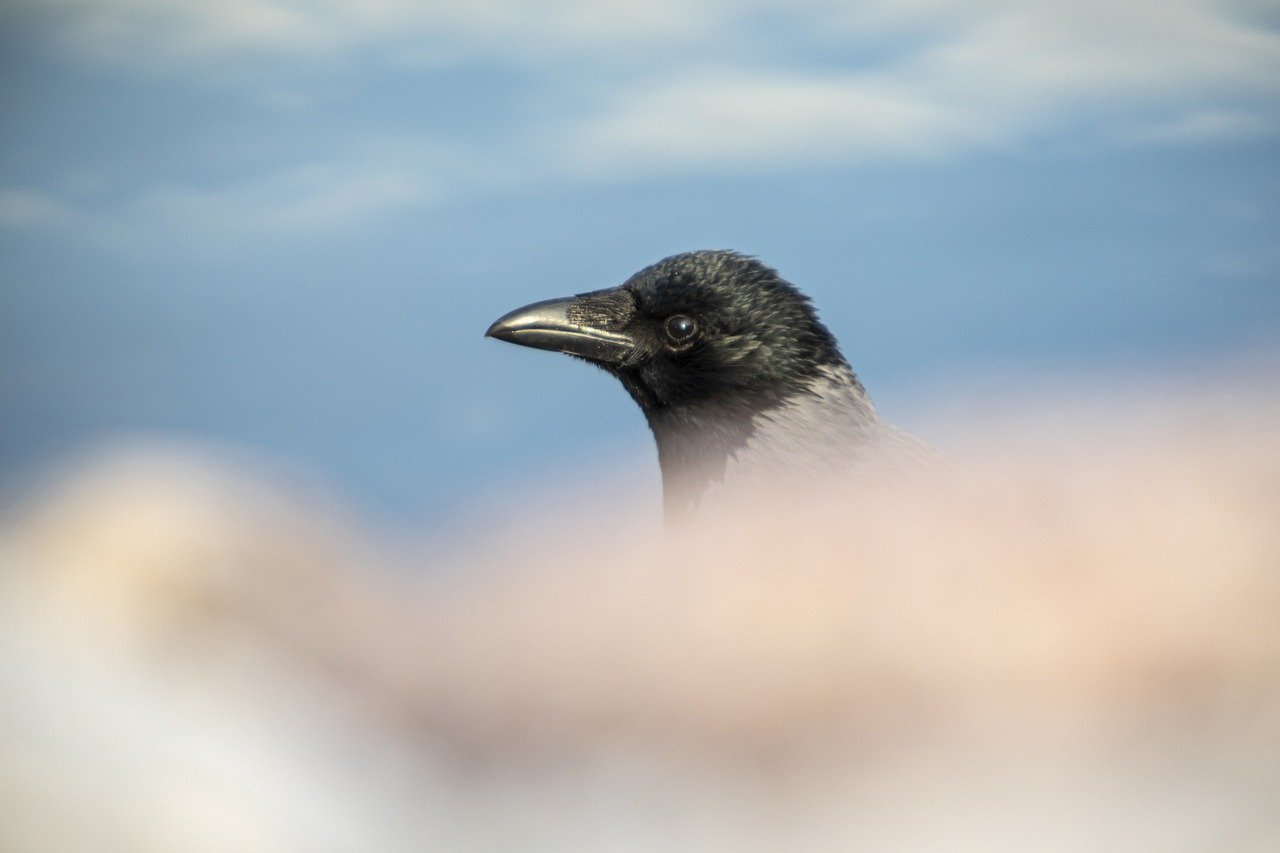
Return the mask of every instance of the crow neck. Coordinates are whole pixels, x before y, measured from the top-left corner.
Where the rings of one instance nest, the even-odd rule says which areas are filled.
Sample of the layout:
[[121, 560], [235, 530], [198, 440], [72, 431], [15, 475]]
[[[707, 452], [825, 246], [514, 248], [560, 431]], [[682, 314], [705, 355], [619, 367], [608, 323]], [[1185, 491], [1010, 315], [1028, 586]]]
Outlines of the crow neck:
[[720, 403], [645, 411], [656, 444], [662, 478], [665, 514], [669, 524], [688, 517], [711, 485], [723, 481], [730, 459], [745, 446], [756, 432], [754, 418], [769, 407], [761, 404], [729, 406]]

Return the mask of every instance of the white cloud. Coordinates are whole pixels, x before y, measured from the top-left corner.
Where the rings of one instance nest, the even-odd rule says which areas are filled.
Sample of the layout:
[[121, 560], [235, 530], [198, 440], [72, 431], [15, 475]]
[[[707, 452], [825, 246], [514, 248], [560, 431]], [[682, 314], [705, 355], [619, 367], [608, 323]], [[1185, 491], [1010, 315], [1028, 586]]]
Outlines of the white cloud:
[[0, 188], [0, 229], [45, 227], [73, 228], [88, 239], [136, 252], [177, 240], [185, 244], [218, 247], [268, 241], [323, 238], [431, 203], [442, 188], [436, 186], [422, 161], [363, 160], [357, 156], [351, 160], [308, 164], [248, 175], [235, 180], [202, 184], [173, 182], [132, 188], [110, 187], [119, 200], [106, 201], [101, 194], [60, 193]]
[[1245, 91], [1280, 95], [1280, 37], [1276, 33], [1244, 25], [1223, 12], [1225, 4], [1204, 0], [1169, 0], [1161, 3], [1133, 0], [1121, 4], [1084, 0], [1074, 3], [991, 3], [992, 11], [976, 17], [952, 37], [923, 52], [903, 69], [907, 73], [939, 84], [949, 80], [955, 89], [971, 87], [997, 95], [1028, 98], [1080, 94], [1107, 99], [1179, 92], [1185, 95], [1218, 87], [1237, 87]]
[[433, 0], [223, 0], [214, 4], [181, 0], [45, 0], [65, 11], [64, 33], [69, 44], [86, 53], [129, 63], [159, 63], [167, 67], [261, 57], [328, 60], [366, 48], [385, 48], [416, 43], [449, 56], [505, 51], [519, 55], [535, 55], [573, 49], [610, 49], [645, 39], [683, 39], [705, 31], [711, 22], [708, 5], [670, 0], [547, 0], [535, 4], [517, 0], [472, 0], [462, 3]]
[[886, 80], [855, 75], [827, 76], [718, 70], [692, 73], [621, 98], [606, 113], [572, 131], [564, 168], [591, 173], [626, 164], [628, 168], [679, 165], [701, 168], [735, 167], [747, 163], [805, 160], [844, 161], [929, 156], [980, 141], [984, 134], [959, 108], [905, 91]]
[[70, 223], [77, 218], [74, 208], [48, 193], [39, 190], [8, 188], [0, 188], [0, 227], [11, 228], [18, 228]]
[[[694, 66], [638, 79], [571, 131], [567, 149], [590, 172], [655, 168], [681, 169], [838, 160], [847, 162], [953, 155], [981, 146], [1019, 145], [1085, 126], [1100, 128], [1099, 142], [1142, 136], [1130, 128], [1171, 125], [1167, 134], [1148, 133], [1148, 143], [1252, 135], [1280, 129], [1280, 34], [1239, 22], [1226, 12], [1230, 4], [1191, 0], [1060, 3], [992, 0], [963, 3], [919, 0], [900, 7], [876, 2], [852, 17], [812, 5], [806, 7], [830, 28], [810, 27], [815, 44], [846, 46], [852, 65], [867, 34], [861, 24], [880, 34], [893, 28], [914, 33], [889, 56], [853, 73], [819, 73], [744, 65], [710, 71]], [[1218, 104], [1236, 103], [1229, 112]]]
[[[336, 153], [316, 165], [247, 169], [221, 185], [139, 187], [113, 218], [197, 232], [315, 234], [432, 202], [453, 192], [549, 180], [640, 179], [661, 171], [699, 172], [954, 157], [982, 148], [1053, 144], [1182, 144], [1280, 132], [1280, 34], [1258, 22], [1266, 8], [1243, 0], [878, 0], [852, 5], [834, 0], [681, 1], [677, 0], [477, 0], [467, 3], [401, 0], [47, 0], [32, 9], [59, 8], [56, 28], [80, 56], [168, 75], [230, 80], [259, 105], [283, 114], [303, 107], [325, 116], [313, 74], [330, 74], [339, 62], [414, 60], [432, 67], [465, 57], [477, 67], [526, 62], [528, 95], [521, 119], [453, 151], [443, 165], [417, 153], [387, 153], [385, 146]], [[51, 194], [12, 191], [0, 200], [0, 225], [68, 221], [75, 207]], [[407, 130], [423, 138], [422, 150], [443, 149], [428, 114]], [[391, 132], [375, 119], [360, 131], [373, 139], [406, 133], [404, 120]], [[478, 119], [490, 108], [481, 90], [470, 90]], [[339, 140], [351, 128], [334, 126]]]
[[157, 186], [138, 195], [127, 207], [132, 218], [152, 222], [164, 227], [266, 237], [304, 233], [326, 232], [425, 203], [430, 199], [432, 191], [422, 176], [406, 168], [319, 164], [286, 169], [234, 183], [204, 188], [178, 185]]
[[1118, 136], [1123, 141], [1141, 144], [1193, 144], [1264, 135], [1275, 130], [1274, 122], [1262, 115], [1235, 110], [1211, 110], [1192, 111], [1166, 120], [1124, 129]]
[[[1274, 94], [1280, 39], [1259, 22], [1267, 6], [1246, 0], [1075, 0], [868, 0], [854, 4], [832, 0], [547, 0], [472, 0], [466, 4], [436, 0], [224, 0], [218, 3], [158, 0], [26, 0], [30, 6], [59, 9], [58, 26], [65, 38], [82, 50], [134, 64], [160, 60], [175, 66], [250, 57], [317, 61], [365, 49], [438, 51], [440, 56], [507, 61], [535, 57], [588, 55], [604, 62], [648, 56], [670, 71], [705, 62], [722, 64], [776, 38], [778, 27], [815, 47], [854, 47], [896, 33], [909, 60], [914, 52], [925, 68], [962, 71], [967, 79], [1033, 87], [1108, 83], [1121, 86], [1192, 80], [1263, 83]], [[892, 62], [893, 67], [909, 71], [913, 62]]]

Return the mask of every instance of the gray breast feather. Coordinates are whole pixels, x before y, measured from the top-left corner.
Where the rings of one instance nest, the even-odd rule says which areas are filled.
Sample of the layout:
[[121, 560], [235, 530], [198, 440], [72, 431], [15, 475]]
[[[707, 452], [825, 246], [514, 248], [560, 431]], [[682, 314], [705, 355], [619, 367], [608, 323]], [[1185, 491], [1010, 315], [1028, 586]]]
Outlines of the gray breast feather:
[[800, 485], [807, 482], [855, 477], [881, 479], [912, 475], [937, 468], [946, 461], [942, 453], [917, 437], [881, 419], [861, 385], [846, 367], [826, 369], [803, 393], [793, 395], [780, 405], [754, 416], [750, 438], [730, 455], [721, 477], [706, 485], [705, 492], [691, 502], [703, 504], [722, 501], [734, 494], [770, 492], [784, 485]]

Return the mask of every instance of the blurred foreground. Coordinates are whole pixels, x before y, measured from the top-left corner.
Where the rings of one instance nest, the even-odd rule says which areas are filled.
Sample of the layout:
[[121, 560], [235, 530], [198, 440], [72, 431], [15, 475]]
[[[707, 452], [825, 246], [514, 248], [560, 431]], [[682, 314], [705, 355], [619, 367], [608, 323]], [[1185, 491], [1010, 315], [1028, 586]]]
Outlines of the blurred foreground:
[[1213, 402], [1167, 399], [1107, 407], [1052, 406], [953, 436], [959, 470], [936, 484], [868, 489], [834, 484], [758, 518], [720, 521], [668, 542], [651, 526], [653, 507], [589, 501], [476, 524], [484, 540], [435, 548], [416, 573], [397, 568], [405, 558], [332, 508], [243, 465], [194, 451], [153, 447], [106, 454], [6, 514], [0, 544], [0, 849], [19, 851], [70, 850], [1138, 850], [1280, 850], [1280, 401], [1271, 390]]

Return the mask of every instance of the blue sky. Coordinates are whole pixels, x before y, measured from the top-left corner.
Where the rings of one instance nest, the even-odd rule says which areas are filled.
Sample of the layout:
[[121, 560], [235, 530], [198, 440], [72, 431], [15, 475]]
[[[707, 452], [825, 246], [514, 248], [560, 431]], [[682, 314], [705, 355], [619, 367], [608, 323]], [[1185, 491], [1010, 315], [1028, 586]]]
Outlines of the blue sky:
[[0, 479], [19, 478], [105, 442], [141, 435], [240, 446], [319, 477], [373, 516], [430, 523], [510, 482], [530, 482], [562, 466], [601, 465], [647, 452], [644, 422], [612, 380], [578, 363], [481, 339], [490, 320], [524, 302], [617, 284], [639, 267], [682, 249], [724, 247], [757, 254], [811, 294], [875, 397], [890, 415], [927, 408], [930, 395], [982, 398], [1013, 368], [1025, 374], [1169, 368], [1276, 344], [1280, 323], [1280, 6], [1259, 0], [792, 2], [509, 2], [78, 0], [16, 1], [0, 8]]

